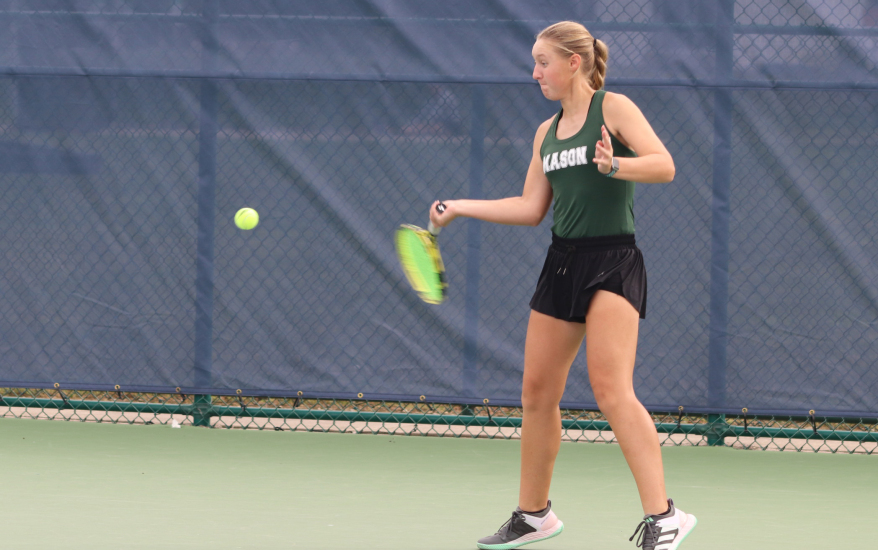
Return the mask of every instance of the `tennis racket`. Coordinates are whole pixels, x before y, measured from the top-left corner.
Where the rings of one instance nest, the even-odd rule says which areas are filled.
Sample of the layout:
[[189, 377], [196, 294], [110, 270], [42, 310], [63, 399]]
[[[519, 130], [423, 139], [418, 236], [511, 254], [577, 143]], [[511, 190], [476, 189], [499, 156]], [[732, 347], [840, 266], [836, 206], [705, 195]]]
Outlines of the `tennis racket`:
[[[436, 239], [441, 229], [429, 222], [426, 230], [417, 226], [405, 224], [400, 226], [395, 233], [395, 244], [397, 253], [401, 266], [406, 277], [412, 287], [423, 301], [430, 304], [440, 304], [446, 296], [447, 282], [445, 276], [445, 270]], [[437, 211], [441, 213], [445, 211], [446, 207], [441, 201], [436, 207]]]

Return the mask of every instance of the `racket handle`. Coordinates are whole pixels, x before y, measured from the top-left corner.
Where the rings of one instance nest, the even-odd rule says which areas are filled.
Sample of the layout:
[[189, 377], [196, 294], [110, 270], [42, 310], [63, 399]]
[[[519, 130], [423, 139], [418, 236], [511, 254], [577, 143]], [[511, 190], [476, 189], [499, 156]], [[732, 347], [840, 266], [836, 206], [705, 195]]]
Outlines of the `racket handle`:
[[[440, 232], [442, 227], [437, 227], [433, 225], [432, 221], [428, 221], [428, 230], [435, 238]], [[436, 209], [439, 213], [443, 213], [446, 209], [446, 205], [440, 201], [438, 205], [437, 203]]]

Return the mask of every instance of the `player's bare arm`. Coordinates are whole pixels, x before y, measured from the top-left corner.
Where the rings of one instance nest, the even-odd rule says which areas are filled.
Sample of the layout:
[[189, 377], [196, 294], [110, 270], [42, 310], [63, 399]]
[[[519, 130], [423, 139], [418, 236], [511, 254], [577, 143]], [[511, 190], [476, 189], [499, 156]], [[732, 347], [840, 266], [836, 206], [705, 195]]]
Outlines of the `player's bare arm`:
[[543, 220], [548, 211], [552, 198], [551, 185], [543, 172], [540, 151], [543, 141], [553, 119], [549, 119], [540, 125], [535, 135], [532, 158], [526, 177], [524, 187], [521, 196], [494, 200], [448, 200], [443, 202], [447, 207], [444, 213], [437, 212], [435, 206], [438, 200], [430, 207], [430, 218], [433, 224], [441, 228], [457, 217], [468, 217], [499, 224], [536, 226]]
[[604, 138], [596, 144], [594, 161], [598, 166], [600, 172], [606, 174], [610, 172], [613, 158], [610, 133], [622, 143], [636, 152], [637, 158], [617, 158], [619, 168], [613, 177], [618, 179], [646, 183], [666, 183], [674, 180], [675, 168], [672, 157], [638, 107], [627, 96], [608, 92], [605, 97], [603, 106], [605, 121], [605, 128], [602, 132]]

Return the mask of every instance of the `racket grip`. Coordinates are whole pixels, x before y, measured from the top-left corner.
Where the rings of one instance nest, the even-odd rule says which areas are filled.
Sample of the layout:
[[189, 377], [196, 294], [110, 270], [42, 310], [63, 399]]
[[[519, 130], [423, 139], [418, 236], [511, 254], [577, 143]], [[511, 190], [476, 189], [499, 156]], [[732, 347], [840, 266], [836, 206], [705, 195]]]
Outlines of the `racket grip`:
[[[438, 236], [442, 228], [437, 226], [433, 225], [432, 221], [429, 221], [427, 229], [429, 233], [433, 235], [434, 237]], [[439, 213], [443, 213], [446, 209], [446, 205], [440, 201], [438, 205], [437, 203], [436, 209]]]

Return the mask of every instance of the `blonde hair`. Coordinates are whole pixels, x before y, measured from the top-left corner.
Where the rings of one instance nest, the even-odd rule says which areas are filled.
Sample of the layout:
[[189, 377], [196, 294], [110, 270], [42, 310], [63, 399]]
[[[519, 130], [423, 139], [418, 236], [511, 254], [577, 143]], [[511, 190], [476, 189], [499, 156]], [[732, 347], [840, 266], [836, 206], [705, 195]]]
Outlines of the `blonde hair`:
[[582, 61], [579, 69], [588, 79], [589, 83], [593, 89], [598, 90], [603, 88], [607, 67], [608, 49], [605, 43], [594, 38], [584, 26], [576, 22], [570, 21], [562, 21], [549, 26], [536, 35], [537, 40], [545, 40], [552, 43], [560, 53], [568, 58], [575, 54], [580, 55]]

